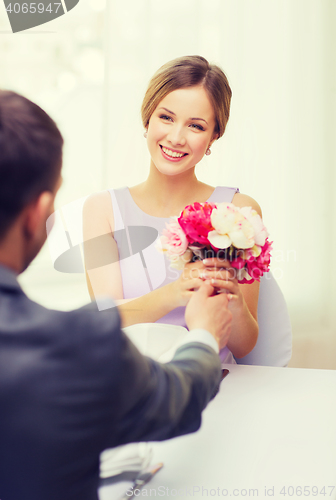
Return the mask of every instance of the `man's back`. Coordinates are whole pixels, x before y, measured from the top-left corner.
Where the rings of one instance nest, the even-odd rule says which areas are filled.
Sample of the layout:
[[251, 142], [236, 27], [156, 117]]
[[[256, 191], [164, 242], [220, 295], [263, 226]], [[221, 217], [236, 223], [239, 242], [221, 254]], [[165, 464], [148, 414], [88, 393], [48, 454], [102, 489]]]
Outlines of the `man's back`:
[[[9, 279], [7, 286], [1, 279], [0, 290], [0, 399], [1, 403], [0, 422], [0, 433], [3, 452], [0, 457], [0, 498], [4, 500], [18, 498], [42, 498], [41, 493], [45, 494], [44, 481], [54, 476], [55, 482], [54, 489], [58, 489], [58, 480], [76, 498], [80, 498], [79, 491], [73, 491], [73, 478], [81, 476], [80, 486], [82, 498], [95, 498], [96, 485], [91, 476], [97, 476], [97, 457], [103, 447], [112, 414], [114, 401], [113, 395], [117, 396], [116, 384], [119, 367], [118, 355], [121, 339], [120, 335], [111, 335], [112, 329], [118, 331], [119, 325], [118, 313], [110, 312], [111, 330], [100, 329], [98, 324], [99, 314], [93, 315], [91, 307], [69, 313], [47, 310], [30, 301], [15, 283], [13, 278], [2, 268], [1, 277], [6, 273]], [[53, 491], [50, 492], [47, 498], [53, 498]], [[97, 322], [96, 328], [92, 320], [93, 316]], [[70, 483], [65, 483], [68, 474]], [[4, 486], [8, 480], [8, 491]], [[109, 435], [112, 446], [113, 436]], [[60, 470], [60, 464], [64, 464], [64, 468]], [[16, 470], [16, 479], [12, 476]]]
[[[0, 458], [0, 500], [38, 500], [69, 499], [92, 500], [96, 498], [99, 464], [99, 454], [103, 449], [132, 441], [159, 440], [196, 430], [200, 424], [200, 412], [211, 398], [220, 374], [218, 358], [211, 348], [197, 343], [181, 347], [174, 363], [166, 368], [140, 355], [120, 329], [119, 318], [116, 308], [102, 313], [97, 313], [92, 305], [76, 311], [64, 312], [47, 310], [28, 299], [17, 284], [14, 273], [0, 265], [0, 439], [2, 451]], [[194, 384], [187, 383], [180, 370], [180, 366], [194, 377]], [[195, 364], [188, 357], [201, 361]]]

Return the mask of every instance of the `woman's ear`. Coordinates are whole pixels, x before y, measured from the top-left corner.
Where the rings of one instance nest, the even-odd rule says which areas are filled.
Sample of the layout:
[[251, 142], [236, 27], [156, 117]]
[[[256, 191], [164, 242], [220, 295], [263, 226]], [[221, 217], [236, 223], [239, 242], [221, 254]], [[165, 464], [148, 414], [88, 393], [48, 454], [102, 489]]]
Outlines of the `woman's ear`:
[[209, 147], [211, 147], [214, 142], [219, 138], [218, 134], [216, 134], [218, 133], [214, 134], [210, 142]]

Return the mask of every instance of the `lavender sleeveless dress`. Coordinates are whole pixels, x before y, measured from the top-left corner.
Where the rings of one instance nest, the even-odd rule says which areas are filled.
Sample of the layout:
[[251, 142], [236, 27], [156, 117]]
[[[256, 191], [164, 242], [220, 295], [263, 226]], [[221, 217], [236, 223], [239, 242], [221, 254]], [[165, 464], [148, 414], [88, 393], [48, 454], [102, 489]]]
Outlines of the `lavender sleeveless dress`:
[[[177, 279], [182, 271], [171, 268], [168, 259], [155, 248], [155, 242], [162, 232], [170, 218], [160, 218], [149, 215], [142, 211], [134, 201], [128, 187], [109, 191], [111, 196], [114, 218], [114, 237], [118, 246], [120, 267], [122, 279], [124, 296], [125, 299], [136, 298], [146, 294]], [[148, 247], [139, 250], [139, 241], [132, 243], [131, 232], [135, 226], [149, 227], [154, 229], [154, 240]], [[187, 328], [184, 317], [185, 307], [178, 307], [159, 319], [157, 323], [177, 325]], [[231, 202], [235, 193], [239, 192], [239, 188], [217, 187], [207, 201], [212, 202]], [[221, 361], [230, 362], [229, 355], [233, 358], [229, 350], [226, 348], [221, 351]]]

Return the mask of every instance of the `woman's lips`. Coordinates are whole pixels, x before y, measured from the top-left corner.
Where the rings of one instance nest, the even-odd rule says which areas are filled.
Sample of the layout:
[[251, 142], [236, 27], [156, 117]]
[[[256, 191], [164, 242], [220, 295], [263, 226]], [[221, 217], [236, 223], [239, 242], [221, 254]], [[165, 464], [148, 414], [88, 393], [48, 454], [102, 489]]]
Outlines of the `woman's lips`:
[[179, 161], [184, 158], [187, 154], [177, 150], [173, 150], [169, 148], [163, 147], [165, 146], [160, 145], [161, 151], [164, 158], [169, 160], [170, 161], [178, 162]]

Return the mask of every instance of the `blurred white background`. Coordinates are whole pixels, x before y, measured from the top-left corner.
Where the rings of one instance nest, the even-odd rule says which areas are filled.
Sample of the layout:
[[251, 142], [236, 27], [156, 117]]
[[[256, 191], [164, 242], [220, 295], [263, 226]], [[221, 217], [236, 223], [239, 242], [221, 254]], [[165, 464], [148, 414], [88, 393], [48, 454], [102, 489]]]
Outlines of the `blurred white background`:
[[[335, 348], [330, 348], [336, 333], [336, 276], [332, 260], [336, 250], [335, 222], [336, 206], [334, 194], [336, 151], [336, 3], [332, 0], [168, 0], [81, 0], [75, 9], [46, 25], [15, 35], [11, 33], [4, 6], [0, 5], [0, 86], [18, 91], [40, 104], [57, 122], [65, 138], [63, 185], [57, 200], [58, 208], [100, 190], [135, 184], [145, 179], [149, 164], [140, 117], [140, 107], [147, 84], [154, 71], [165, 62], [181, 55], [198, 54], [221, 66], [227, 75], [233, 92], [231, 115], [225, 136], [212, 146], [213, 154], [197, 167], [199, 178], [208, 184], [235, 186], [258, 201], [274, 243], [272, 268], [289, 306], [297, 350], [308, 352], [305, 363], [309, 366], [336, 367]], [[31, 297], [50, 307], [70, 309], [88, 301], [84, 275], [55, 272], [47, 245], [42, 253], [21, 277], [22, 284]], [[293, 364], [298, 367], [301, 363], [294, 351]]]

